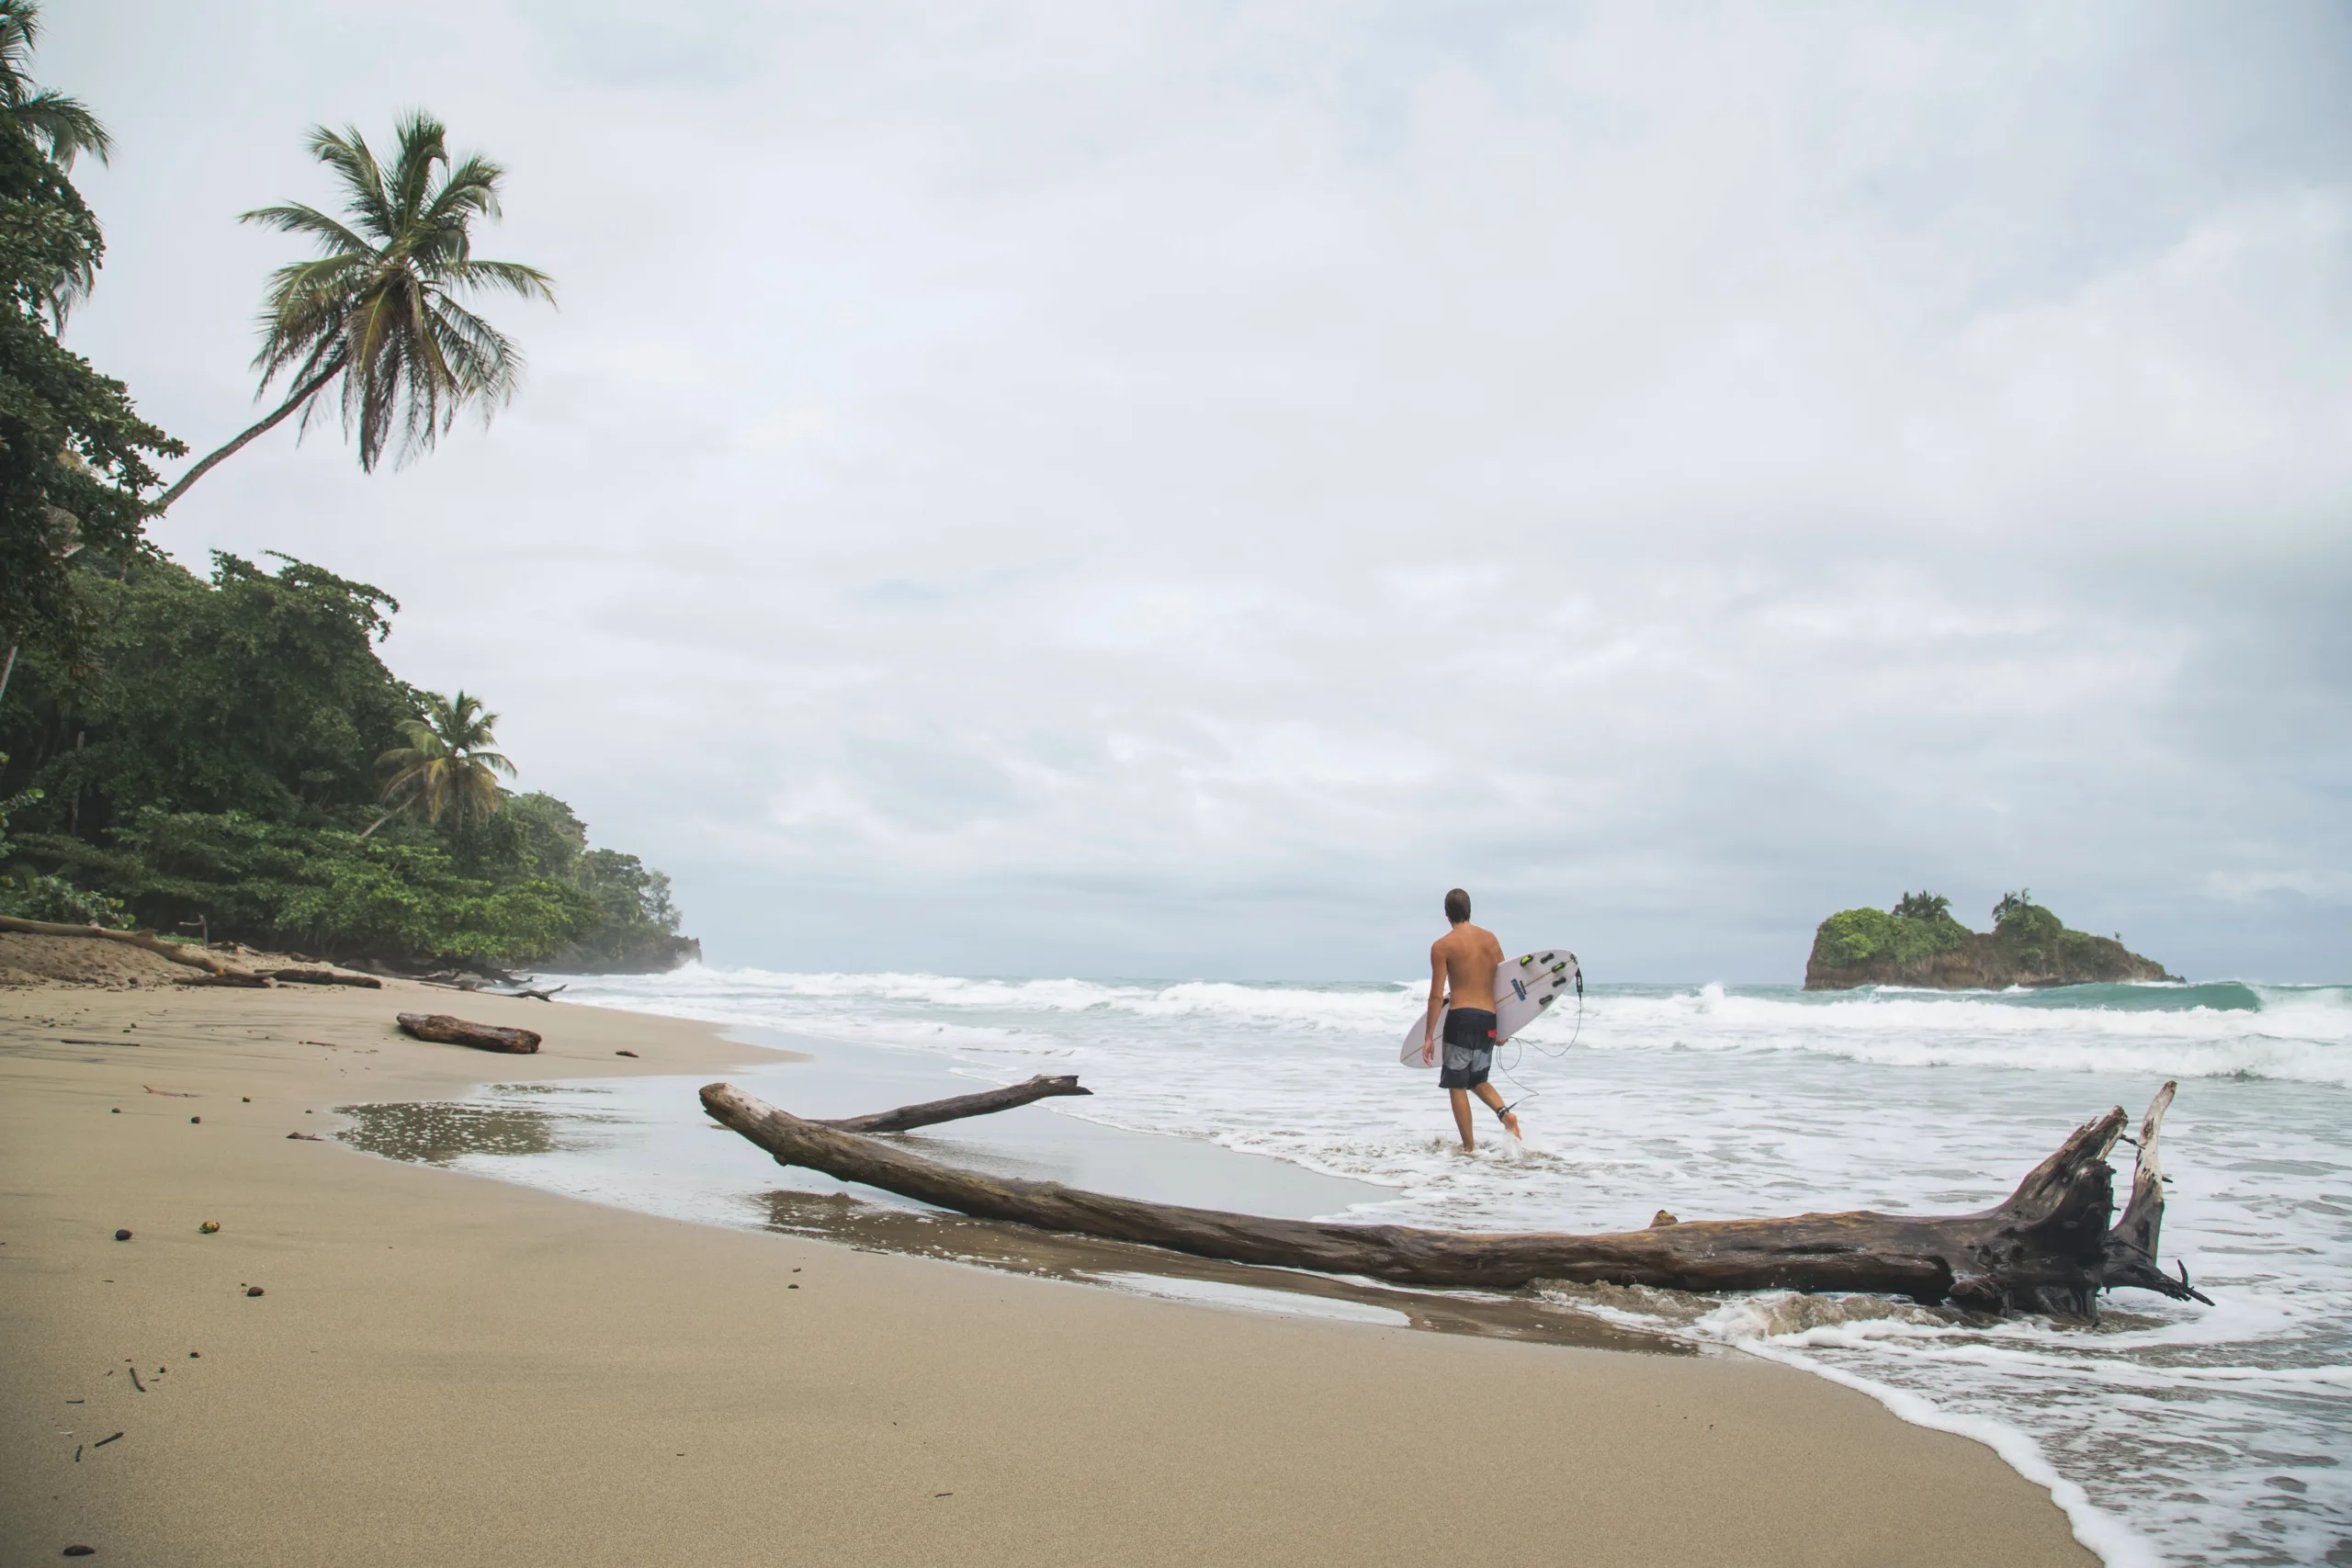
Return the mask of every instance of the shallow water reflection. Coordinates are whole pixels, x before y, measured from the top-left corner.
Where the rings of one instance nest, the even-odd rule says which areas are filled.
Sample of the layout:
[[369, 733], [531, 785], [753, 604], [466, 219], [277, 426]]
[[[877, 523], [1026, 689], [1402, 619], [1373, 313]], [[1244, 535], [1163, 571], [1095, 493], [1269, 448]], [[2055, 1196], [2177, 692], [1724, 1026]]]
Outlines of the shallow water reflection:
[[405, 1161], [447, 1167], [470, 1155], [510, 1156], [537, 1156], [595, 1146], [596, 1140], [581, 1130], [599, 1120], [574, 1112], [562, 1114], [525, 1108], [455, 1102], [347, 1105], [335, 1109], [352, 1123], [335, 1134], [339, 1139], [367, 1152]]

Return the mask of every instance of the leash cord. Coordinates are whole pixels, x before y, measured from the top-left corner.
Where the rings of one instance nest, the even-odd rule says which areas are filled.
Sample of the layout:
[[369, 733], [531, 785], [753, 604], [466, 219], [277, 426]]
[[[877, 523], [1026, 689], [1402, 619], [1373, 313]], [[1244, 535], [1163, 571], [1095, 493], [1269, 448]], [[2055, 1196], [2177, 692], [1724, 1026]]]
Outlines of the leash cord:
[[[1542, 1090], [1531, 1089], [1517, 1077], [1512, 1070], [1521, 1064], [1524, 1043], [1515, 1035], [1510, 1043], [1513, 1055], [1508, 1066], [1498, 1062], [1496, 1068], [1521, 1094], [1502, 1109], [1505, 1113], [1513, 1111], [1520, 1105], [1541, 1095]], [[1580, 1036], [1585, 1003], [1583, 978], [1579, 965], [1577, 980], [1577, 1010], [1571, 1040], [1555, 1050], [1537, 1043], [1536, 1048], [1540, 1054], [1555, 1060], [1562, 1058], [1576, 1047]]]

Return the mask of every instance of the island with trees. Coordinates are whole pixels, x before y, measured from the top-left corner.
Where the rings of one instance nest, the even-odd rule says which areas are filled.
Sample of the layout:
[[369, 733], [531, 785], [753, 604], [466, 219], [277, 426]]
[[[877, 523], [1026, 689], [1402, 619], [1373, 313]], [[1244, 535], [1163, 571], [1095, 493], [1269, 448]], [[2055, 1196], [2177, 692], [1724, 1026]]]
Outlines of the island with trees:
[[1973, 931], [1951, 914], [1951, 899], [1930, 892], [1905, 893], [1891, 911], [1870, 908], [1850, 908], [1832, 915], [1818, 926], [1804, 976], [1804, 990], [1839, 990], [1883, 985], [1951, 989], [1991, 989], [2176, 979], [2161, 964], [2128, 950], [2120, 940], [2068, 929], [2052, 910], [2033, 901], [2030, 889], [2007, 893], [1993, 910], [1994, 931]]
[[553, 281], [535, 268], [475, 254], [474, 225], [498, 217], [504, 169], [482, 155], [451, 152], [444, 127], [421, 110], [403, 117], [383, 159], [356, 130], [313, 129], [308, 148], [338, 191], [339, 214], [294, 202], [242, 214], [243, 220], [309, 242], [316, 254], [277, 269], [266, 285], [255, 367], [270, 412], [165, 484], [156, 467], [189, 449], [140, 415], [126, 388], [60, 342], [71, 312], [96, 286], [104, 237], [71, 177], [77, 157], [108, 158], [112, 141], [91, 109], [28, 77], [40, 14], [31, 0], [0, 0], [0, 918], [68, 929], [147, 927], [166, 940], [232, 941], [404, 969], [530, 964], [577, 970], [654, 970], [700, 955], [682, 934], [666, 877], [633, 855], [589, 844], [586, 826], [561, 799], [505, 787], [514, 771], [476, 694], [424, 692], [396, 678], [377, 655], [399, 605], [384, 590], [281, 555], [267, 566], [215, 551], [203, 576], [167, 557], [150, 527], [199, 477], [284, 423], [301, 430], [338, 415], [365, 471], [426, 455], [462, 411], [488, 417], [515, 393], [520, 350], [475, 308], [485, 295], [552, 303]]

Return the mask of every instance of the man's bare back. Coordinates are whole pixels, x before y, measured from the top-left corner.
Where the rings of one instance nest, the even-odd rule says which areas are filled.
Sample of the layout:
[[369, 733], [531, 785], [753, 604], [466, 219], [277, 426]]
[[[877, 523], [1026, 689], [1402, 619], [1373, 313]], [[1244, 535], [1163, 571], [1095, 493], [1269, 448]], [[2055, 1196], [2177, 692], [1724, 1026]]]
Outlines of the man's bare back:
[[[1457, 1126], [1465, 1150], [1476, 1148], [1468, 1100], [1473, 1092], [1492, 1110], [1513, 1137], [1520, 1135], [1517, 1121], [1487, 1078], [1493, 1053], [1497, 1002], [1496, 978], [1505, 954], [1492, 933], [1469, 922], [1469, 895], [1458, 888], [1448, 893], [1444, 906], [1452, 929], [1430, 947], [1431, 979], [1425, 1019], [1423, 1062], [1434, 1066], [1442, 1049], [1447, 1056], [1439, 1084], [1449, 1090]], [[1453, 1011], [1445, 1018], [1443, 1040], [1440, 1038], [1440, 1019], [1450, 1004]]]
[[1430, 952], [1434, 981], [1437, 971], [1443, 971], [1452, 1006], [1492, 1010], [1496, 1005], [1496, 976], [1505, 956], [1498, 939], [1488, 931], [1464, 920], [1433, 943]]

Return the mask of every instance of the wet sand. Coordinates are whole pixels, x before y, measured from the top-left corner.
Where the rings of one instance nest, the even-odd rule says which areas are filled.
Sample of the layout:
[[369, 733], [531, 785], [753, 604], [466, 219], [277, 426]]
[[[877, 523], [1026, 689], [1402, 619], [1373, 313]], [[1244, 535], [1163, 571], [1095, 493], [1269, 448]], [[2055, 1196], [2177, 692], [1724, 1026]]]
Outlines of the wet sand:
[[[52, 1561], [72, 1543], [109, 1562], [199, 1565], [525, 1563], [1433, 1563], [1500, 1559], [1602, 1564], [2088, 1564], [2050, 1499], [1973, 1441], [1905, 1426], [1865, 1397], [1792, 1371], [1735, 1357], [1644, 1356], [1219, 1310], [783, 1235], [700, 1228], [286, 1135], [331, 1130], [337, 1103], [457, 1097], [477, 1083], [722, 1070], [753, 1054], [699, 1025], [389, 984], [384, 991], [0, 990], [0, 1564]], [[443, 1010], [547, 1033], [540, 1055], [509, 1058], [406, 1040], [390, 1021], [397, 1010]]]

